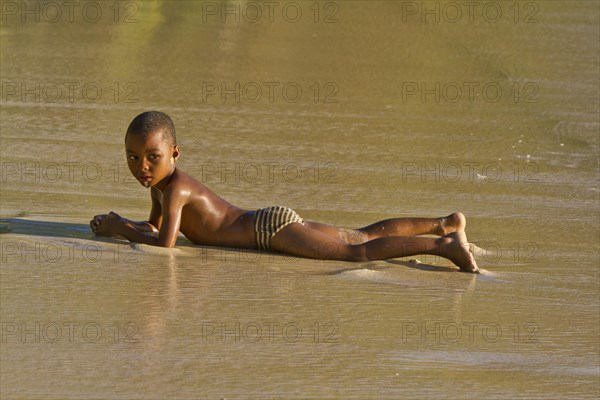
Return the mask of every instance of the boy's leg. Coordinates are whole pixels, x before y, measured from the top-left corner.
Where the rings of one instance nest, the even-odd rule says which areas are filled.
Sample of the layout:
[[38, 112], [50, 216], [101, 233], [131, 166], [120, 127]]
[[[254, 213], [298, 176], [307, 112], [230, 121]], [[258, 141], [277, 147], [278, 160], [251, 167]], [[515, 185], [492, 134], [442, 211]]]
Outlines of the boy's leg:
[[365, 233], [370, 240], [381, 237], [392, 236], [415, 236], [428, 234], [444, 236], [454, 232], [465, 231], [466, 219], [462, 213], [454, 213], [445, 217], [435, 218], [396, 218], [384, 220], [359, 229], [358, 230]]
[[357, 230], [341, 228], [333, 225], [318, 222], [310, 221], [305, 221], [305, 226], [318, 231], [327, 235], [331, 238], [340, 240], [347, 244], [360, 244], [365, 242], [369, 240], [368, 235], [364, 232]]
[[335, 226], [311, 221], [306, 221], [306, 225], [311, 228], [322, 232], [334, 238], [340, 239], [345, 242], [351, 244], [359, 244], [376, 238], [390, 236], [415, 236], [427, 234], [431, 234], [443, 236], [453, 232], [464, 231], [466, 224], [466, 219], [462, 213], [455, 213], [448, 216], [439, 218], [394, 218], [380, 221], [368, 226], [354, 230], [339, 228]]
[[299, 223], [292, 223], [284, 228], [273, 237], [270, 244], [271, 248], [276, 251], [297, 256], [316, 259], [350, 261], [366, 261], [381, 260], [423, 254], [437, 255], [449, 259], [461, 269], [470, 272], [477, 272], [478, 268], [472, 255], [469, 251], [466, 237], [463, 231], [455, 232], [440, 238], [393, 236], [382, 237], [360, 244], [353, 245], [333, 237], [328, 234]]

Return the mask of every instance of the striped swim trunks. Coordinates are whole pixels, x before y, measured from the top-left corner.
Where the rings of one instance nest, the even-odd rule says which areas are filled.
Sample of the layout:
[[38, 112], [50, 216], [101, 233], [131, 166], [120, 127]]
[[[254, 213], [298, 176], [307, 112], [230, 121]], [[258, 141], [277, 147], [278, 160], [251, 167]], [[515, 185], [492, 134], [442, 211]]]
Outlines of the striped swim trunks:
[[292, 223], [304, 223], [303, 219], [294, 211], [288, 207], [278, 206], [272, 206], [256, 210], [254, 217], [254, 227], [257, 245], [260, 250], [269, 250], [272, 237], [278, 232], [286, 226]]

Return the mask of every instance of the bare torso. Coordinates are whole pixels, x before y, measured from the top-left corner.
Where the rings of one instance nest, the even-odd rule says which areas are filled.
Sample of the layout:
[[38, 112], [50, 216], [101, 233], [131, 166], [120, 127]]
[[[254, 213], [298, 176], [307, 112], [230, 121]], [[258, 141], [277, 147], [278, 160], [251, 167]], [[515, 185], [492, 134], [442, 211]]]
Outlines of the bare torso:
[[154, 207], [160, 206], [160, 216], [162, 216], [164, 207], [163, 194], [169, 191], [171, 201], [181, 207], [181, 218], [179, 231], [185, 235], [189, 240], [197, 244], [231, 247], [256, 248], [253, 222], [254, 212], [238, 208], [216, 194], [203, 184], [180, 170], [176, 169], [163, 193], [154, 188], [152, 189], [153, 209], [150, 222], [158, 228], [162, 219], [152, 220], [154, 216], [159, 214], [155, 213]]

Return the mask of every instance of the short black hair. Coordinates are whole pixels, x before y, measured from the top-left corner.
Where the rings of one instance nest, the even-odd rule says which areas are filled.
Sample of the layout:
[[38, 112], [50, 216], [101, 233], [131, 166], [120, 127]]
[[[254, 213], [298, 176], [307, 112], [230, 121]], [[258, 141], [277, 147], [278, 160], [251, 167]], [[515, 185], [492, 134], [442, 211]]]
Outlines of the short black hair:
[[146, 136], [158, 130], [162, 131], [163, 137], [173, 145], [177, 145], [175, 127], [171, 118], [165, 113], [157, 111], [148, 111], [140, 114], [133, 119], [127, 130], [125, 138], [127, 138], [127, 134], [140, 134]]

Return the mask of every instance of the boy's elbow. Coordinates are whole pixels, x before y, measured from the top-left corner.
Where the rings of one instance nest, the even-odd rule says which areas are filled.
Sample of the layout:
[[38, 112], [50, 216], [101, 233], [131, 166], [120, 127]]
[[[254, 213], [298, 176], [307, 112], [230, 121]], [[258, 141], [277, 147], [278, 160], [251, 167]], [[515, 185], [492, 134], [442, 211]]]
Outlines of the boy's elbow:
[[147, 231], [148, 232], [154, 233], [158, 233], [159, 232], [159, 228], [156, 223], [154, 223], [151, 221], [146, 221], [145, 224]]

